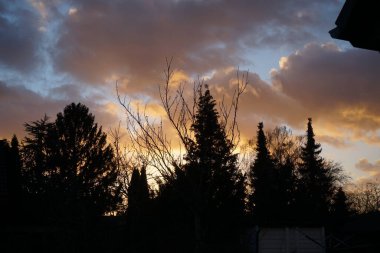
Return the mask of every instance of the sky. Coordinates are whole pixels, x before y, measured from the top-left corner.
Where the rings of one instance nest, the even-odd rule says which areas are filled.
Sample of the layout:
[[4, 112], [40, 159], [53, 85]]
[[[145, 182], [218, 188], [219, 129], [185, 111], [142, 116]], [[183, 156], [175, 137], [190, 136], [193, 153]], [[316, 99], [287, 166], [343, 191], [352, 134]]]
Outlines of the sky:
[[238, 118], [243, 141], [255, 137], [258, 122], [263, 121], [267, 130], [278, 125], [286, 125], [302, 135], [306, 130], [307, 118], [312, 117], [317, 142], [321, 143], [325, 157], [340, 163], [352, 180], [364, 180], [380, 176], [380, 56], [378, 52], [354, 48], [348, 42], [332, 39], [327, 32], [335, 27], [335, 21], [343, 5], [344, 0], [265, 0], [83, 0], [0, 0], [0, 138], [10, 138], [14, 133], [24, 137], [24, 123], [40, 119], [46, 114], [52, 118], [68, 104], [81, 102], [87, 105], [105, 131], [125, 123], [123, 111], [117, 100], [115, 86], [116, 79], [121, 90], [132, 103], [147, 102], [154, 108], [153, 113], [163, 115], [159, 106], [158, 85], [164, 81], [165, 57], [172, 57], [176, 80], [191, 83], [192, 79], [199, 77], [205, 79], [217, 99], [231, 92], [237, 69], [249, 71], [249, 85], [241, 98]]

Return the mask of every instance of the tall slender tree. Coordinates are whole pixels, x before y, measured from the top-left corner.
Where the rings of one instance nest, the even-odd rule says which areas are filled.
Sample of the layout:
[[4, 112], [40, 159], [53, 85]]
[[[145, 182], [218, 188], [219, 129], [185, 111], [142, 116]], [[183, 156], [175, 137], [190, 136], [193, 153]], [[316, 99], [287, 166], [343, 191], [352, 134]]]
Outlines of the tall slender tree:
[[147, 181], [146, 170], [144, 166], [140, 172], [137, 168], [133, 169], [132, 176], [131, 175], [130, 185], [128, 189], [128, 204], [127, 215], [133, 217], [144, 211], [142, 210], [149, 207], [147, 205], [150, 198], [148, 182]]
[[274, 164], [278, 173], [278, 210], [282, 211], [277, 215], [283, 222], [292, 223], [296, 218], [296, 207], [297, 177], [297, 161], [300, 155], [300, 140], [301, 138], [293, 136], [291, 130], [284, 126], [276, 127], [271, 131], [267, 133], [268, 147], [273, 158]]
[[299, 167], [300, 180], [299, 181], [299, 192], [300, 196], [299, 203], [301, 204], [302, 216], [309, 222], [315, 222], [319, 223], [324, 222], [328, 214], [332, 196], [334, 189], [334, 183], [329, 174], [329, 169], [320, 154], [322, 150], [320, 144], [316, 143], [315, 136], [312, 125], [312, 119], [308, 118], [306, 142], [302, 148], [301, 153], [301, 161]]
[[151, 210], [150, 210], [152, 206], [149, 192], [149, 188], [147, 180], [146, 171], [145, 166], [143, 166], [140, 171], [136, 168], [134, 168], [131, 176], [130, 185], [128, 189], [128, 204], [127, 213], [128, 235], [128, 246], [131, 252], [148, 252], [150, 248], [145, 242], [148, 238], [152, 238], [146, 233], [152, 225], [150, 218]]
[[[194, 134], [194, 141], [190, 141], [190, 148], [185, 157], [186, 162], [185, 169], [185, 176], [189, 183], [192, 201], [192, 207], [194, 211], [194, 215], [196, 239], [198, 243], [197, 247], [202, 247], [200, 241], [205, 239], [199, 237], [205, 234], [211, 240], [216, 236], [223, 234], [230, 234], [235, 224], [237, 225], [243, 213], [244, 207], [244, 185], [243, 178], [237, 166], [237, 156], [233, 152], [233, 145], [226, 135], [218, 119], [219, 115], [216, 109], [216, 103], [206, 85], [204, 93], [201, 88], [194, 122], [191, 128]], [[208, 230], [211, 233], [206, 234], [206, 226]]]
[[250, 169], [250, 177], [252, 192], [250, 195], [250, 207], [257, 223], [266, 223], [275, 221], [277, 217], [276, 215], [278, 211], [279, 199], [278, 171], [276, 171], [274, 162], [267, 147], [267, 140], [263, 130], [264, 126], [261, 121], [258, 125], [256, 149], [256, 157]]

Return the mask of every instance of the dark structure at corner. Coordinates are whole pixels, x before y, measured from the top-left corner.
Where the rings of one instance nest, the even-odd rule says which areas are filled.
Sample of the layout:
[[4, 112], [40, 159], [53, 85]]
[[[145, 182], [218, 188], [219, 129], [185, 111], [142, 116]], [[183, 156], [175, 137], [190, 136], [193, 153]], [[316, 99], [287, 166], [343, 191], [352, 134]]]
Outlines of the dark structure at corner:
[[355, 47], [371, 50], [380, 51], [380, 10], [378, 6], [378, 1], [349, 0], [346, 1], [335, 23], [338, 26], [330, 31], [329, 32], [332, 38], [348, 41]]

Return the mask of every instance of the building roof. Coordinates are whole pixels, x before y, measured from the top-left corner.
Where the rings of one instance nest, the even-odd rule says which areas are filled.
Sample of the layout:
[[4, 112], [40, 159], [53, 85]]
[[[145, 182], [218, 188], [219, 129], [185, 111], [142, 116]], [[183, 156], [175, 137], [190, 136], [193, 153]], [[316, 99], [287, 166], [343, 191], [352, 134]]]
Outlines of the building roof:
[[332, 38], [348, 41], [355, 47], [371, 50], [380, 51], [380, 10], [378, 6], [378, 1], [349, 0], [346, 1], [335, 23], [338, 26], [330, 31], [329, 32]]

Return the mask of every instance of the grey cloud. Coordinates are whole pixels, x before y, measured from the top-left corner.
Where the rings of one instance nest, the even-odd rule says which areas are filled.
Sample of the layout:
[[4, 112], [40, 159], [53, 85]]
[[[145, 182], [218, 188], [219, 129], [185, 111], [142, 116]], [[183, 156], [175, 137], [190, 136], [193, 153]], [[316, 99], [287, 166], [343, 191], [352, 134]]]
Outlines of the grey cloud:
[[[322, 22], [310, 13], [319, 13], [322, 9], [319, 5], [328, 6], [338, 5], [330, 1], [321, 1], [318, 6], [307, 1], [292, 0], [286, 1], [257, 1], [245, 0], [229, 1], [225, 0], [213, 1], [141, 1], [134, 0], [117, 2], [97, 0], [95, 1], [71, 1], [72, 5], [79, 10], [73, 15], [67, 15], [62, 30], [57, 46], [58, 50], [55, 54], [55, 63], [58, 70], [70, 73], [83, 80], [94, 83], [103, 83], [104, 79], [112, 74], [123, 74], [129, 77], [131, 84], [143, 88], [148, 84], [152, 84], [161, 75], [165, 57], [174, 56], [179, 68], [184, 69], [190, 73], [202, 74], [212, 70], [244, 63], [247, 59], [243, 55], [244, 46], [260, 46], [271, 43], [277, 46], [296, 41], [302, 43], [313, 37], [306, 27]], [[262, 33], [264, 27], [272, 28], [272, 32], [268, 35]]]
[[360, 159], [355, 165], [356, 168], [363, 171], [370, 172], [378, 172], [376, 173], [380, 174], [380, 160], [377, 161], [373, 163], [369, 162], [368, 160], [364, 158], [365, 159]]
[[31, 71], [34, 67], [38, 66], [40, 59], [37, 53], [41, 36], [38, 30], [38, 17], [36, 13], [19, 3], [1, 0], [0, 3], [0, 64], [9, 68], [25, 72]]
[[[95, 115], [97, 122], [104, 127], [103, 129], [107, 131], [110, 127], [115, 126], [119, 120], [117, 113], [110, 109], [107, 104], [94, 103], [93, 98], [95, 97], [84, 97], [78, 93], [78, 88], [73, 85], [65, 85], [59, 88], [52, 89], [50, 92], [49, 97], [46, 97], [27, 89], [22, 86], [10, 86], [0, 80], [0, 113], [1, 117], [0, 132], [0, 138], [10, 138], [14, 133], [21, 137], [24, 136], [24, 123], [34, 121], [40, 119], [46, 114], [50, 119], [54, 120], [57, 113], [63, 110], [66, 105], [72, 102], [76, 103], [80, 102], [89, 107], [91, 112]], [[57, 93], [64, 96], [59, 97]]]
[[310, 44], [283, 60], [280, 69], [272, 72], [272, 82], [277, 88], [281, 89], [283, 93], [297, 101], [305, 107], [314, 117], [323, 118], [335, 123], [339, 127], [349, 127], [358, 131], [375, 131], [380, 128], [380, 115], [379, 111], [380, 105], [379, 99], [380, 95], [380, 71], [379, 73], [380, 59], [378, 53], [354, 49], [350, 49], [343, 51], [331, 44], [320, 45], [316, 44]]

